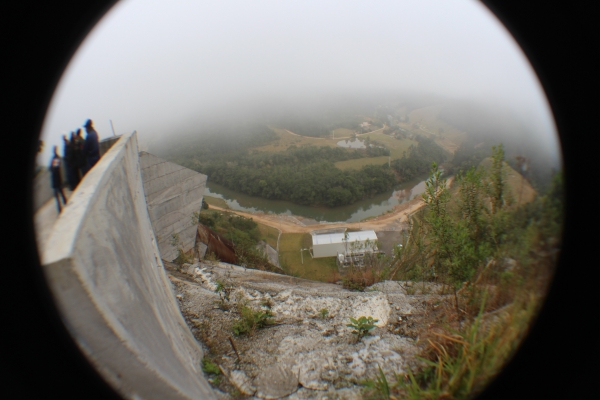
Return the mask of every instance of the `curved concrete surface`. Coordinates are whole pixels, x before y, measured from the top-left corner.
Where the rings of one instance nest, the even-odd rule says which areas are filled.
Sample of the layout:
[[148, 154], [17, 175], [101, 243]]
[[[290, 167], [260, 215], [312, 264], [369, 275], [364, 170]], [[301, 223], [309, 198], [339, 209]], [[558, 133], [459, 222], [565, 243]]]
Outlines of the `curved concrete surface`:
[[195, 246], [197, 223], [191, 224], [191, 218], [194, 212], [199, 212], [201, 208], [204, 190], [207, 180], [207, 176], [174, 163], [169, 162], [149, 153], [142, 151], [139, 155], [142, 178], [148, 212], [154, 230], [162, 260], [173, 261], [178, 255], [177, 249], [171, 245], [172, 234], [178, 234], [182, 249], [187, 252]]
[[167, 277], [162, 264], [146, 206], [139, 161], [136, 132], [122, 136], [86, 176], [74, 193], [55, 224], [42, 256], [43, 268], [65, 324], [78, 345], [102, 376], [125, 398], [163, 399], [192, 398], [215, 398], [201, 370], [202, 350], [187, 327], [176, 302], [171, 284]]

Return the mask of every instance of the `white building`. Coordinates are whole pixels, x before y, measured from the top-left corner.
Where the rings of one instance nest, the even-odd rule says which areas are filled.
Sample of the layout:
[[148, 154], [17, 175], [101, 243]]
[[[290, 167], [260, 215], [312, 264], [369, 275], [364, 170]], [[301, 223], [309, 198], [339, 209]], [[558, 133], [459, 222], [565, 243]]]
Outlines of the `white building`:
[[377, 236], [373, 230], [364, 231], [340, 233], [316, 234], [312, 234], [312, 254], [314, 258], [339, 256], [337, 254], [362, 256], [366, 252], [378, 252], [376, 244]]

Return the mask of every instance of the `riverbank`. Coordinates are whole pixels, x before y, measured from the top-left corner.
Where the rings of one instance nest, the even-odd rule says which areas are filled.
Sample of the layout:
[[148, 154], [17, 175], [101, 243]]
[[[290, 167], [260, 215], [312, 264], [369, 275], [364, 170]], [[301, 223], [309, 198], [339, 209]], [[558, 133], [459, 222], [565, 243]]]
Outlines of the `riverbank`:
[[[217, 206], [211, 205], [212, 209], [235, 214], [248, 218], [252, 218], [256, 222], [278, 229], [283, 233], [306, 233], [314, 230], [345, 227], [351, 229], [369, 230], [380, 231], [401, 230], [406, 226], [409, 216], [424, 206], [421, 195], [411, 200], [397, 205], [391, 210], [385, 213], [370, 219], [358, 222], [319, 222], [303, 217], [286, 214], [271, 214], [259, 212], [246, 212], [222, 208]], [[454, 177], [448, 178], [448, 187], [452, 184]]]

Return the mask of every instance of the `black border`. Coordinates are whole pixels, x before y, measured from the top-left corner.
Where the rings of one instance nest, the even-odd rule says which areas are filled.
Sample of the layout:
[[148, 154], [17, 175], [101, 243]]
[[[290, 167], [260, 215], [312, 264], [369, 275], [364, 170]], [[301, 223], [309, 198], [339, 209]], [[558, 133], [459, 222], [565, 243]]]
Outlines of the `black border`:
[[[536, 70], [549, 99], [559, 129], [564, 156], [567, 199], [567, 220], [565, 226], [565, 239], [558, 270], [546, 303], [532, 330], [514, 359], [481, 397], [488, 399], [522, 398], [526, 399], [545, 398], [576, 399], [593, 397], [596, 376], [599, 372], [600, 347], [593, 325], [598, 319], [596, 259], [591, 256], [597, 246], [595, 196], [596, 150], [592, 135], [599, 129], [595, 122], [598, 87], [598, 40], [594, 31], [598, 14], [593, 11], [593, 2], [580, 1], [564, 2], [497, 0], [483, 0], [485, 4], [500, 18], [520, 44]], [[80, 42], [116, 0], [60, 1], [51, 2], [26, 1], [2, 3], [0, 17], [3, 65], [8, 67], [2, 75], [2, 122], [9, 122], [4, 128], [3, 169], [3, 259], [2, 280], [3, 338], [1, 361], [2, 392], [11, 392], [10, 398], [34, 398], [56, 394], [64, 398], [119, 398], [98, 376], [72, 342], [60, 320], [42, 276], [34, 242], [31, 187], [36, 144], [48, 103], [64, 68]]]
[[3, 135], [8, 142], [3, 152], [6, 161], [2, 176], [4, 182], [3, 195], [3, 252], [5, 262], [2, 276], [3, 335], [1, 379], [4, 383], [0, 388], [11, 399], [32, 399], [57, 396], [67, 399], [117, 399], [121, 398], [100, 377], [79, 350], [67, 332], [54, 305], [40, 267], [35, 243], [32, 213], [32, 183], [37, 142], [47, 107], [59, 79], [68, 62], [83, 39], [95, 24], [116, 1], [109, 0], [61, 1], [51, 2], [20, 1], [1, 3], [0, 37], [3, 45], [0, 49], [5, 68], [2, 75], [2, 122], [10, 122]]

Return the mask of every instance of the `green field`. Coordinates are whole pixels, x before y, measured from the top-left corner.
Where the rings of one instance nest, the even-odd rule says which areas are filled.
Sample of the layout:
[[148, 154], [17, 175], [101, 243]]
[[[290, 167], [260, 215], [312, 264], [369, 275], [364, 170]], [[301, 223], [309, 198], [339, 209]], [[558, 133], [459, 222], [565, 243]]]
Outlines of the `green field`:
[[390, 136], [384, 134], [380, 132], [376, 132], [378, 133], [370, 134], [371, 141], [376, 141], [380, 142], [386, 146], [390, 151], [392, 160], [402, 158], [403, 152], [407, 151], [411, 144], [417, 146], [417, 142], [415, 140], [405, 139], [400, 140]]
[[265, 152], [282, 152], [286, 150], [292, 145], [299, 146], [307, 145], [336, 147], [338, 139], [324, 138], [315, 138], [295, 135], [288, 133], [285, 129], [270, 127], [275, 132], [276, 132], [279, 138], [272, 143], [262, 146], [254, 148], [252, 149], [255, 150]]
[[357, 170], [367, 165], [374, 164], [379, 165], [388, 163], [388, 156], [380, 156], [378, 157], [374, 157], [355, 159], [343, 161], [336, 162], [335, 166], [341, 170], [348, 170], [353, 169]]
[[229, 209], [229, 207], [225, 201], [223, 199], [215, 197], [205, 195], [203, 198], [205, 202], [209, 205], [209, 207], [212, 205], [222, 208], [227, 209]]
[[[401, 122], [397, 125], [414, 133], [421, 134], [434, 137], [436, 142], [447, 150], [453, 153], [460, 145], [466, 136], [466, 133], [439, 118], [439, 114], [444, 105], [434, 105], [413, 110], [409, 114], [410, 122]], [[424, 128], [424, 130], [420, 128], [415, 129], [412, 125], [416, 123]]]
[[[254, 150], [265, 152], [283, 152], [293, 145], [298, 146], [308, 145], [317, 146], [328, 146], [333, 148], [337, 147], [337, 142], [344, 136], [352, 136], [354, 131], [344, 128], [339, 128], [335, 130], [336, 134], [336, 139], [326, 138], [320, 138], [302, 137], [290, 134], [286, 130], [279, 128], [269, 127], [278, 134], [279, 139], [271, 144], [254, 148]], [[377, 141], [385, 145], [391, 152], [391, 160], [397, 159], [402, 157], [404, 151], [407, 151], [411, 144], [417, 145], [416, 141], [408, 139], [399, 140], [393, 137], [386, 135], [380, 131], [378, 132], [360, 136], [363, 140], [369, 135], [372, 141]], [[386, 156], [378, 157], [344, 161], [335, 164], [341, 169], [360, 169], [362, 166], [370, 164], [383, 164], [389, 160]], [[338, 132], [341, 136], [338, 139]]]
[[303, 265], [300, 253], [300, 248], [309, 248], [312, 244], [311, 234], [307, 233], [285, 233], [281, 235], [280, 244], [280, 249], [279, 256], [281, 265], [287, 274], [302, 278], [327, 282], [337, 274], [338, 269], [335, 261], [335, 257], [313, 259], [308, 251], [303, 251]]
[[355, 131], [351, 129], [343, 128], [337, 128], [333, 130], [335, 139], [341, 139], [347, 137], [353, 137], [355, 133]]
[[275, 228], [257, 222], [258, 228], [261, 234], [261, 239], [263, 240], [272, 247], [276, 249], [277, 247], [277, 242], [279, 234], [279, 231]]

